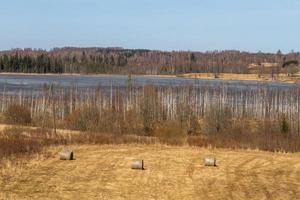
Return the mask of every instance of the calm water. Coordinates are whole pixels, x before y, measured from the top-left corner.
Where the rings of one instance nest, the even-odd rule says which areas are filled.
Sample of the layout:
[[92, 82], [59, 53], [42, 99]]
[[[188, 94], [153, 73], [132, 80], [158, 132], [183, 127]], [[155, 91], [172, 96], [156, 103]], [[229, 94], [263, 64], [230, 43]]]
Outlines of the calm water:
[[[75, 85], [80, 88], [94, 88], [100, 85], [109, 87], [112, 85], [116, 86], [125, 87], [129, 82], [128, 76], [122, 75], [99, 75], [95, 76], [83, 75], [0, 75], [0, 92], [3, 92], [4, 90], [9, 93], [14, 93], [20, 91], [41, 91], [45, 84], [55, 84], [65, 88], [69, 88]], [[233, 81], [215, 80], [211, 80], [187, 78], [182, 78], [178, 77], [174, 78], [163, 77], [147, 76], [131, 76], [131, 83], [137, 86], [142, 86], [148, 84], [159, 86], [177, 86], [190, 85], [203, 86], [214, 87], [222, 85], [225, 85], [230, 88], [245, 89], [250, 87], [252, 89], [263, 86], [267, 86], [271, 88], [291, 89], [296, 87], [299, 88], [300, 84], [272, 83], [268, 82], [248, 81]]]

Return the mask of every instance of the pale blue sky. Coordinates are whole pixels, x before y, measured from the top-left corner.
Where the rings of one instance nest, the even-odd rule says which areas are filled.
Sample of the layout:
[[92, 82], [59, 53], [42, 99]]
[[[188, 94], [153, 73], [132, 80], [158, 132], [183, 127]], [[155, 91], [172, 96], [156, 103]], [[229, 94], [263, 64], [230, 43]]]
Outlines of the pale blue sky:
[[300, 51], [300, 0], [104, 0], [0, 0], [0, 49], [21, 48], [27, 47], [48, 49], [53, 47], [74, 46], [83, 46], [139, 48], [166, 50], [195, 50], [200, 51], [213, 50], [236, 49], [256, 52], [257, 51], [275, 52], [279, 49], [285, 52], [292, 50]]

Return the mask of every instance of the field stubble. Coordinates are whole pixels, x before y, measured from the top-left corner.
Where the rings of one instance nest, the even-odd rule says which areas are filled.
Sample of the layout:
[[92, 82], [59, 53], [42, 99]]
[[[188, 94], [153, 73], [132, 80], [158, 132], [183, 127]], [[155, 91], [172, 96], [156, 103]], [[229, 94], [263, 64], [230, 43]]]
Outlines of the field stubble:
[[[0, 198], [5, 199], [134, 199], [265, 199], [300, 199], [300, 157], [299, 153], [290, 154], [262, 152], [258, 151], [213, 149], [190, 147], [174, 147], [158, 145], [130, 145], [81, 145], [71, 146], [75, 153], [75, 161], [59, 161], [58, 152], [63, 148], [62, 146], [48, 148], [47, 153], [37, 154], [36, 158], [15, 166], [10, 166], [8, 160], [1, 172], [0, 188]], [[137, 157], [145, 160], [145, 171], [130, 170], [130, 162]], [[203, 167], [202, 160], [205, 155], [216, 155], [218, 167]]]

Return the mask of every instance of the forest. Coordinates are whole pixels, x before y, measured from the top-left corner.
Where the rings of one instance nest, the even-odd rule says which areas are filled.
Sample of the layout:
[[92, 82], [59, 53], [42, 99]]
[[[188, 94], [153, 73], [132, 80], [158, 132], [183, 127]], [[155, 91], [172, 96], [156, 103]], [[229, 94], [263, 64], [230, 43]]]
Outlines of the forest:
[[[253, 65], [258, 66], [258, 73], [262, 73], [279, 74], [285, 66], [293, 64], [294, 65], [300, 63], [300, 56], [299, 52], [292, 52], [284, 54], [279, 49], [277, 53], [264, 53], [260, 52], [256, 53], [243, 52], [234, 50], [198, 52], [186, 51], [171, 51], [173, 52], [138, 49], [108, 48], [82, 48], [67, 47], [63, 48], [55, 48], [48, 51], [40, 49], [15, 49], [0, 52], [0, 72], [42, 73], [74, 73], [89, 74], [93, 73], [126, 74], [167, 75], [174, 75], [186, 73], [235, 73], [242, 74], [253, 73], [249, 66]], [[269, 69], [262, 63], [270, 63], [273, 67]]]
[[[56, 129], [75, 130], [85, 133], [96, 133], [100, 138], [103, 134], [111, 134], [115, 142], [115, 137], [120, 139], [125, 136], [140, 136], [148, 138], [158, 138], [160, 142], [172, 145], [180, 145], [186, 142], [192, 146], [249, 149], [257, 149], [269, 151], [280, 151], [295, 152], [299, 151], [300, 134], [300, 89], [295, 87], [283, 89], [270, 87], [262, 85], [256, 88], [247, 87], [243, 89], [231, 88], [227, 85], [213, 86], [206, 85], [166, 86], [159, 86], [147, 85], [140, 87], [132, 83], [124, 87], [114, 84], [109, 88], [100, 85], [95, 88], [80, 88], [75, 85], [68, 89], [55, 85], [45, 85], [42, 92], [38, 93], [31, 91], [21, 91], [16, 95], [11, 95], [5, 91], [0, 98], [0, 124], [27, 125], [41, 128], [41, 132], [52, 129], [56, 134]], [[84, 134], [87, 138], [90, 134]]]

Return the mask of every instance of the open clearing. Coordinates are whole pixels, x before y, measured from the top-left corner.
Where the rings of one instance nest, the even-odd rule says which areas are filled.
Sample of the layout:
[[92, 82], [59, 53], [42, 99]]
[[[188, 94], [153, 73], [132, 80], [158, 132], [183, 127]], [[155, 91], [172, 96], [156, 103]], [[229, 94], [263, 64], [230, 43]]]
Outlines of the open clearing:
[[[300, 153], [288, 154], [253, 151], [209, 149], [186, 147], [172, 147], [157, 145], [115, 145], [93, 146], [73, 146], [76, 160], [72, 161], [59, 161], [57, 153], [64, 147], [50, 149], [45, 155], [40, 155], [27, 162], [15, 167], [6, 166], [1, 170], [0, 189], [0, 199], [133, 199], [260, 199], [300, 199]], [[145, 166], [146, 170], [142, 171], [129, 169], [133, 158], [141, 158], [145, 160]], [[218, 167], [203, 167], [202, 158], [206, 155], [216, 155]]]

